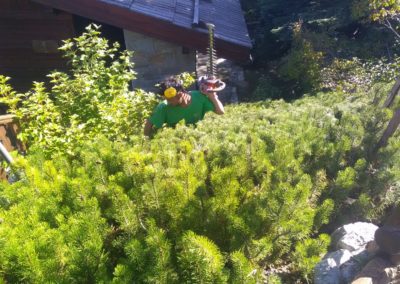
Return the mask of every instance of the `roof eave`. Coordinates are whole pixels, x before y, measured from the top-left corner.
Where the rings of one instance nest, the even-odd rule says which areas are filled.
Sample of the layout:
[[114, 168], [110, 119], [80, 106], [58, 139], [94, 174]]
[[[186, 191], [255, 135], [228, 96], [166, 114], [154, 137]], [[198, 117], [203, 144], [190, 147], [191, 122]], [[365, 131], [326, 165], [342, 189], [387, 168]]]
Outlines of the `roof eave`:
[[[108, 3], [96, 0], [34, 0], [32, 1], [74, 14], [111, 25], [128, 30], [144, 34], [162, 40], [174, 43], [201, 51], [205, 51], [208, 45], [208, 34], [197, 29], [190, 29], [175, 25], [171, 22], [160, 19], [129, 10], [126, 7], [113, 5]], [[217, 48], [218, 56], [238, 61], [248, 61], [250, 58], [250, 46], [242, 45], [216, 38], [215, 43]]]

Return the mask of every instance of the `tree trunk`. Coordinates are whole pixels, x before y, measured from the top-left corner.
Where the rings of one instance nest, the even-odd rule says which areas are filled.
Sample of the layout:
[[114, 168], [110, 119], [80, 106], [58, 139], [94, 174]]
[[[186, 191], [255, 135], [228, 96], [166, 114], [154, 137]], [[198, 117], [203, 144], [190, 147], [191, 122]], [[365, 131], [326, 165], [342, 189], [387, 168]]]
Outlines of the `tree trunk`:
[[[400, 108], [397, 108], [382, 136], [375, 148], [375, 154], [382, 147], [386, 146], [389, 138], [391, 137], [399, 126], [400, 122]], [[392, 88], [383, 106], [384, 108], [388, 108], [392, 106], [393, 103], [395, 98], [398, 94], [400, 91], [400, 77], [396, 79], [396, 82]]]
[[400, 88], [400, 78], [397, 78], [395, 85], [392, 88], [383, 106], [384, 107], [386, 108], [391, 106], [394, 100], [394, 99], [399, 92]]
[[388, 125], [381, 138], [377, 145], [377, 150], [382, 147], [386, 146], [389, 138], [390, 138], [399, 126], [400, 122], [400, 108], [397, 108], [393, 116]]

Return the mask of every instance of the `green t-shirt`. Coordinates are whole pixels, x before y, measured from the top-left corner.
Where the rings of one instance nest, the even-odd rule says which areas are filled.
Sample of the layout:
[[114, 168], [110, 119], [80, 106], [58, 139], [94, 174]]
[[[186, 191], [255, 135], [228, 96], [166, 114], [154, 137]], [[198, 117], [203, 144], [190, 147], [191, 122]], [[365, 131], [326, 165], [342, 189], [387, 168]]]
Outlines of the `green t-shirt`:
[[184, 120], [186, 124], [193, 124], [204, 118], [205, 113], [209, 111], [214, 111], [215, 108], [213, 104], [206, 95], [204, 95], [199, 91], [190, 91], [191, 99], [191, 103], [187, 107], [177, 106], [168, 105], [166, 100], [160, 103], [155, 109], [153, 113], [149, 119], [152, 124], [157, 128], [161, 128], [165, 123], [169, 126], [175, 126], [179, 121]]

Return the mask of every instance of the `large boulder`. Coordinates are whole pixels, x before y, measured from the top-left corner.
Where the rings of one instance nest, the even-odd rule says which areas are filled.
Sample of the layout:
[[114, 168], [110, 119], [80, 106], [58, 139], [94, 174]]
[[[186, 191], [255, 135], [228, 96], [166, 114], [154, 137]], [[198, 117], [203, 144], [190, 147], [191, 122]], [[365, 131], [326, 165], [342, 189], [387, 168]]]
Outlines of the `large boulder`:
[[385, 219], [384, 225], [375, 232], [375, 240], [379, 247], [381, 251], [387, 254], [393, 265], [399, 267], [400, 263], [400, 203], [394, 207], [386, 220]]
[[400, 254], [400, 228], [396, 227], [388, 226], [384, 226], [380, 228], [375, 232], [375, 240], [378, 245], [380, 250], [383, 252], [387, 253], [389, 255], [396, 255]]
[[362, 269], [367, 262], [371, 259], [373, 255], [365, 249], [363, 248], [362, 248], [356, 251], [352, 252], [351, 251], [351, 256], [349, 260], [344, 263], [340, 266], [340, 277], [341, 283], [350, 283], [355, 277]]
[[350, 283], [361, 270], [366, 263], [374, 256], [375, 251], [366, 250], [366, 244], [374, 240], [374, 235], [378, 227], [370, 223], [357, 222], [352, 224], [345, 225], [337, 229], [331, 236], [332, 241], [331, 246], [336, 249], [336, 251], [328, 253], [316, 266], [314, 270], [314, 284], [331, 284]]
[[314, 284], [339, 284], [341, 280], [341, 275], [340, 266], [350, 260], [352, 255], [347, 249], [342, 249], [337, 251], [329, 253], [317, 264], [315, 268], [314, 279]]
[[382, 284], [386, 284], [391, 283], [392, 279], [396, 279], [396, 270], [392, 269], [390, 261], [384, 258], [380, 257], [376, 257], [369, 261], [368, 263], [356, 277], [352, 284], [362, 284], [367, 283]]
[[371, 223], [359, 222], [348, 224], [343, 226], [334, 231], [334, 232], [331, 236], [332, 241], [331, 245], [336, 249], [346, 249], [350, 251], [356, 251], [362, 248], [364, 248], [367, 243], [374, 240], [374, 236], [375, 232], [378, 228], [377, 226]]

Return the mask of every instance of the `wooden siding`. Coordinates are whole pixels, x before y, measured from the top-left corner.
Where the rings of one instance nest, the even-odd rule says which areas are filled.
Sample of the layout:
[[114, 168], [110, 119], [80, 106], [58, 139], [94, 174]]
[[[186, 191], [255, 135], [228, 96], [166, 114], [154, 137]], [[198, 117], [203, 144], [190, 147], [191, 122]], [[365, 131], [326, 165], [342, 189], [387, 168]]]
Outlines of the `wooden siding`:
[[52, 8], [35, 3], [28, 0], [0, 0], [0, 44], [0, 74], [5, 75], [12, 78], [11, 83], [19, 91], [26, 91], [31, 87], [32, 81], [42, 81], [46, 80], [46, 74], [55, 69], [65, 69], [66, 63], [59, 53], [57, 53], [56, 47], [61, 44], [61, 40], [74, 36], [73, 23], [72, 15], [62, 12], [54, 12]]
[[[20, 153], [25, 151], [25, 146], [17, 139], [17, 135], [19, 132], [19, 126], [15, 123], [12, 115], [0, 115], [0, 141], [6, 149], [10, 152], [15, 151], [19, 151]], [[7, 180], [7, 174], [4, 168], [0, 167], [0, 180]], [[0, 157], [0, 160], [3, 160], [3, 157]]]
[[22, 152], [26, 150], [25, 149], [24, 145], [19, 141], [18, 142], [17, 136], [19, 132], [19, 126], [14, 122], [14, 118], [13, 115], [0, 115], [0, 141], [9, 152], [17, 150]]
[[[202, 51], [206, 50], [208, 43], [207, 29], [198, 27], [192, 27], [195, 1], [191, 0], [81, 0], [32, 0], [39, 3], [88, 18], [159, 39]], [[204, 15], [213, 12], [213, 17], [211, 22], [216, 21], [216, 45], [219, 56], [237, 60], [248, 60], [251, 44], [240, 7], [239, 0], [199, 0], [199, 21], [211, 20]], [[206, 6], [208, 2], [212, 2], [212, 6]], [[216, 7], [222, 11], [215, 11]], [[230, 18], [235, 22], [230, 22]]]

